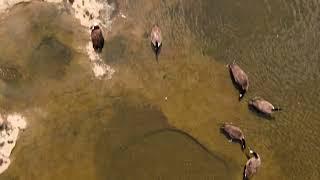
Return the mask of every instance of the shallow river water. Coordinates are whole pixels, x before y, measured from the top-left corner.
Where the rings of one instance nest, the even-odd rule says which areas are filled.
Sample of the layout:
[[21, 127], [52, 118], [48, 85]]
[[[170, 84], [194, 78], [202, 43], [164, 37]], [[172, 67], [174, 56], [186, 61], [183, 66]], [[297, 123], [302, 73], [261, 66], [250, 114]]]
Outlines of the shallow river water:
[[[11, 158], [12, 162], [8, 170], [0, 175], [0, 180], [35, 180], [130, 179], [145, 180], [156, 179], [241, 179], [246, 158], [240, 149], [240, 144], [230, 143], [218, 129], [222, 122], [233, 122], [244, 131], [248, 146], [257, 151], [262, 159], [262, 166], [254, 179], [264, 180], [277, 179], [309, 179], [316, 180], [320, 178], [320, 147], [318, 138], [320, 129], [320, 77], [319, 73], [320, 65], [320, 0], [282, 0], [275, 1], [265, 0], [203, 0], [199, 1], [189, 0], [115, 0], [107, 2], [114, 5], [115, 9], [111, 16], [112, 26], [104, 29], [106, 43], [101, 55], [103, 61], [116, 71], [110, 79], [96, 79], [85, 48], [90, 38], [87, 27], [83, 27], [73, 15], [68, 5], [54, 4], [36, 1], [20, 4], [12, 8], [0, 18], [0, 67], [14, 67], [20, 73], [14, 79], [0, 79], [0, 111], [4, 113], [18, 112], [26, 116], [28, 127], [20, 136]], [[243, 100], [238, 102], [238, 93], [233, 86], [226, 65], [235, 61], [248, 73], [250, 80], [250, 88]], [[283, 111], [274, 114], [272, 119], [266, 119], [249, 110], [247, 104], [248, 100], [255, 96], [260, 96], [282, 107]], [[164, 40], [158, 64], [150, 48], [149, 30], [155, 22], [161, 26]]]

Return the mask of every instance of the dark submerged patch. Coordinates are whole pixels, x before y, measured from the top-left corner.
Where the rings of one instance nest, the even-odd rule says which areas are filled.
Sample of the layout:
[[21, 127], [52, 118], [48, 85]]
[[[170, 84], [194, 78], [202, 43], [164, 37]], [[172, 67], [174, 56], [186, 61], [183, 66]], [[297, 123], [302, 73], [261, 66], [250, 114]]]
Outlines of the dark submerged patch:
[[54, 37], [52, 36], [47, 36], [42, 39], [42, 40], [39, 45], [35, 48], [33, 54], [32, 52], [31, 58], [29, 62], [28, 67], [30, 69], [31, 75], [36, 76], [43, 76], [47, 78], [56, 79], [60, 79], [65, 75], [66, 71], [66, 67], [69, 65], [72, 58], [72, 53], [70, 48], [69, 48]]
[[170, 127], [166, 118], [160, 110], [151, 106], [128, 106], [121, 103], [114, 106], [118, 109], [115, 114], [102, 137], [97, 141], [97, 149], [96, 160], [98, 177], [112, 179], [137, 179], [141, 180], [146, 179], [169, 179], [173, 178], [182, 179], [230, 179], [229, 167], [226, 162], [217, 155], [209, 150], [196, 139], [184, 132]]

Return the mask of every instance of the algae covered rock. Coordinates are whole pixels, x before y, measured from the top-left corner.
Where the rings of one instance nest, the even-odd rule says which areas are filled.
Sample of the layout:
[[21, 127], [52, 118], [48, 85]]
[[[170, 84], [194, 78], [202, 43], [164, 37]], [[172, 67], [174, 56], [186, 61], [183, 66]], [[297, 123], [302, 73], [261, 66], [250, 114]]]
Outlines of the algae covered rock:
[[22, 74], [17, 66], [9, 65], [7, 65], [3, 64], [5, 65], [0, 65], [0, 79], [4, 81], [13, 81], [18, 80], [22, 78]]

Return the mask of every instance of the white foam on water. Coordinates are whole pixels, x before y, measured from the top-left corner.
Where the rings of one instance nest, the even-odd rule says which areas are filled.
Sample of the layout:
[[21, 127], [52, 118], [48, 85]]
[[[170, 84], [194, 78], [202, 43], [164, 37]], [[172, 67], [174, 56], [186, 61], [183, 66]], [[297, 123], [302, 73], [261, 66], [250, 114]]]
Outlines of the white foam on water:
[[101, 58], [99, 54], [94, 51], [93, 46], [91, 41], [87, 44], [86, 49], [86, 50], [88, 54], [91, 64], [92, 68], [92, 70], [96, 78], [101, 79], [107, 79], [107, 80], [112, 78], [112, 76], [115, 72], [115, 70], [110, 66], [104, 63]]
[[9, 158], [16, 144], [16, 142], [18, 138], [20, 130], [24, 130], [27, 126], [26, 120], [25, 117], [20, 114], [16, 113], [14, 113], [6, 116], [2, 116], [0, 113], [0, 127], [1, 125], [0, 134], [0, 174], [6, 170], [9, 166], [11, 162]]
[[112, 76], [115, 71], [115, 70], [108, 65], [103, 63], [102, 64], [98, 62], [94, 62], [96, 63], [93, 63], [93, 67], [92, 68], [94, 73], [97, 78], [102, 79], [102, 78], [107, 79], [107, 80], [112, 78]]

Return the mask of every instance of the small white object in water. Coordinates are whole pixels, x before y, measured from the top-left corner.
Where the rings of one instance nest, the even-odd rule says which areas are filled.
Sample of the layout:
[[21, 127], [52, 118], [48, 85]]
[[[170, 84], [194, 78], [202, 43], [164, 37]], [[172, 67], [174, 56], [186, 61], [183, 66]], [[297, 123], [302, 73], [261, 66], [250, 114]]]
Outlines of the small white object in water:
[[125, 19], [128, 18], [121, 12], [120, 11], [120, 16]]
[[165, 98], [166, 102], [168, 98], [166, 96]]

